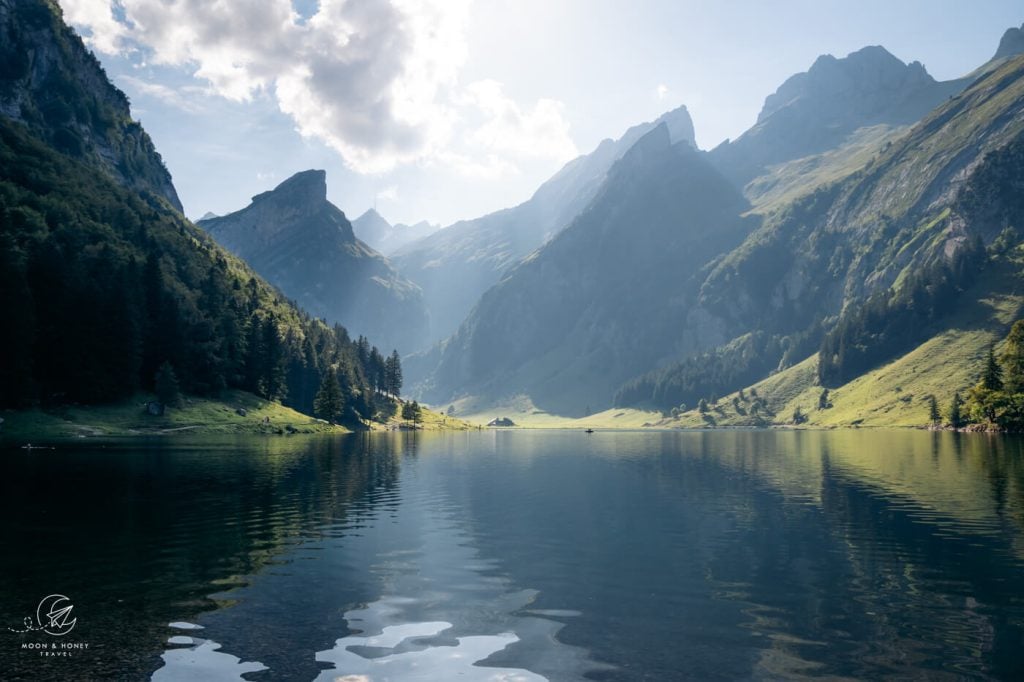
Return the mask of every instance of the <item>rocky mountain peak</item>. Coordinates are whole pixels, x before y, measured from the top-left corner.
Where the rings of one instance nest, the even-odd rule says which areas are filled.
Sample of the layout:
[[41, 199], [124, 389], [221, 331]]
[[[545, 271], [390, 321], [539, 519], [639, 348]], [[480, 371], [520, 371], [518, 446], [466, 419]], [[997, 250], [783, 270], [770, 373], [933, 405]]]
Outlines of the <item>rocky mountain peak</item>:
[[392, 227], [390, 223], [374, 208], [369, 208], [361, 215], [353, 221], [353, 225], [357, 227], [364, 226], [371, 229], [387, 229]]
[[688, 142], [691, 146], [696, 147], [694, 124], [686, 106], [681, 104], [681, 106], [662, 115], [655, 121], [655, 125], [665, 124], [672, 144], [682, 141]]
[[920, 62], [904, 63], [881, 46], [867, 46], [840, 59], [828, 54], [818, 57], [809, 70], [790, 77], [771, 95], [766, 98], [764, 106], [758, 117], [759, 124], [780, 110], [799, 100], [819, 102], [826, 107], [853, 105], [859, 109], [882, 108], [893, 96], [933, 85], [935, 81]]
[[1024, 53], [1024, 23], [1020, 28], [1014, 27], [1007, 30], [1003, 35], [993, 59], [999, 59]]
[[281, 183], [272, 190], [257, 195], [252, 198], [253, 203], [270, 200], [296, 207], [307, 206], [317, 206], [327, 201], [326, 190], [326, 172], [322, 170], [315, 170], [311, 169], [297, 173]]
[[355, 241], [351, 226], [343, 213], [326, 199], [326, 173], [322, 170], [307, 170], [293, 175], [273, 189], [254, 196], [250, 205], [240, 211], [220, 217], [200, 221], [200, 225], [212, 233], [225, 246], [238, 254], [254, 244], [270, 244], [281, 238], [284, 233], [290, 233], [289, 238], [301, 238], [314, 239], [322, 233], [331, 234], [330, 239], [350, 243]]

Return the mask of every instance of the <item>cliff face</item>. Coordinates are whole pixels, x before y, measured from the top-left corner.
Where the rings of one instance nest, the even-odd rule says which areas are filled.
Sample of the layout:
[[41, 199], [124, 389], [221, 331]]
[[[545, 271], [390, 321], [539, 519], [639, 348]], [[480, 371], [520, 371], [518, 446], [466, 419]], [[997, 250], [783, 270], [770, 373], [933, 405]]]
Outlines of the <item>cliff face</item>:
[[352, 335], [366, 335], [388, 350], [396, 348], [403, 352], [417, 342], [427, 323], [420, 289], [399, 276], [385, 258], [357, 239], [345, 214], [327, 200], [325, 171], [311, 170], [296, 174], [272, 190], [255, 196], [248, 207], [228, 215], [199, 222], [218, 242], [248, 262], [257, 272], [312, 314], [345, 325]]
[[149, 192], [163, 199], [180, 212], [182, 208], [169, 174], [146, 132], [132, 119], [127, 97], [109, 82], [103, 69], [70, 28], [63, 24], [59, 7], [54, 3], [37, 0], [0, 0], [0, 115], [24, 123], [32, 133], [60, 151], [99, 169], [122, 185], [137, 191]]

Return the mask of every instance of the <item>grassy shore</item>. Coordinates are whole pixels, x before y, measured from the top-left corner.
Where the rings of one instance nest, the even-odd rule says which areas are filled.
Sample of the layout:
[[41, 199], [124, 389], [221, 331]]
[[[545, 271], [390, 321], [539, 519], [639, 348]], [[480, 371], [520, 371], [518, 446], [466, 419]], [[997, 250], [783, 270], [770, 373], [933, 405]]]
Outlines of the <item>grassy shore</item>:
[[179, 407], [167, 409], [161, 417], [146, 413], [145, 404], [153, 396], [139, 393], [130, 400], [114, 404], [85, 406], [72, 405], [59, 408], [0, 412], [4, 421], [0, 429], [0, 442], [19, 443], [89, 437], [225, 433], [270, 433], [287, 432], [310, 433], [346, 433], [348, 429], [316, 420], [278, 403], [264, 400], [252, 394], [240, 391], [227, 391], [220, 400], [194, 397], [184, 399]]
[[421, 405], [421, 413], [418, 421], [414, 423], [410, 421], [401, 419], [401, 404], [398, 404], [393, 413], [384, 424], [374, 424], [373, 428], [379, 430], [425, 430], [429, 431], [452, 430], [467, 430], [479, 428], [479, 423], [472, 420], [463, 419], [447, 415], [445, 411], [434, 409]]
[[554, 414], [539, 408], [526, 395], [497, 402], [486, 402], [471, 398], [466, 398], [452, 403], [455, 413], [469, 423], [483, 425], [496, 418], [504, 417], [512, 420], [517, 428], [540, 429], [633, 429], [652, 426], [663, 418], [659, 412], [625, 408], [615, 408], [582, 417], [570, 417]]

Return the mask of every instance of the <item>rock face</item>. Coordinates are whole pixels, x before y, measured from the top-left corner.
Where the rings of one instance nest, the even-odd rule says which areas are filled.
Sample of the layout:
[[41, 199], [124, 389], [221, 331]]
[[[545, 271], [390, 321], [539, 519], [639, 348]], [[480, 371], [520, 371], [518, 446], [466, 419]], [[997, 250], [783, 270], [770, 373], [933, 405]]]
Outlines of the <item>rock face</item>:
[[762, 173], [770, 166], [838, 147], [855, 131], [864, 127], [882, 124], [901, 126], [913, 124], [938, 105], [967, 86], [968, 79], [936, 82], [919, 62], [905, 64], [880, 46], [869, 46], [838, 59], [829, 54], [819, 57], [808, 71], [791, 76], [772, 94], [767, 97], [755, 125], [736, 140], [724, 143], [711, 152], [712, 162], [728, 177], [741, 186]]
[[398, 250], [392, 258], [402, 274], [422, 287], [430, 310], [431, 326], [428, 342], [433, 343], [453, 334], [485, 290], [499, 281], [502, 275], [572, 221], [595, 196], [611, 166], [644, 135], [663, 123], [671, 140], [695, 147], [693, 124], [687, 109], [681, 107], [664, 115], [657, 120], [630, 128], [619, 140], [605, 140], [591, 153], [571, 161], [539, 188], [529, 200], [520, 205], [472, 220], [459, 222]]
[[64, 25], [57, 4], [38, 1], [0, 0], [0, 115], [22, 122], [36, 135], [60, 151], [93, 165], [124, 186], [161, 197], [180, 212], [182, 208], [168, 172], [150, 139], [139, 123], [132, 121], [127, 97], [108, 81], [100, 64], [68, 27]]
[[390, 255], [402, 247], [425, 237], [438, 230], [439, 226], [431, 224], [425, 221], [421, 221], [413, 225], [398, 224], [392, 225], [375, 210], [371, 208], [352, 222], [353, 228], [357, 237], [379, 252], [385, 255]]
[[218, 242], [245, 260], [260, 274], [313, 315], [344, 325], [352, 335], [366, 335], [387, 350], [396, 348], [402, 351], [416, 344], [427, 323], [419, 288], [397, 275], [388, 260], [354, 237], [352, 226], [341, 211], [326, 199], [326, 173], [321, 170], [308, 170], [292, 176], [273, 190], [256, 195], [248, 207], [228, 215], [199, 222]]
[[504, 417], [496, 417], [486, 424], [489, 427], [514, 427], [515, 423], [510, 418]]

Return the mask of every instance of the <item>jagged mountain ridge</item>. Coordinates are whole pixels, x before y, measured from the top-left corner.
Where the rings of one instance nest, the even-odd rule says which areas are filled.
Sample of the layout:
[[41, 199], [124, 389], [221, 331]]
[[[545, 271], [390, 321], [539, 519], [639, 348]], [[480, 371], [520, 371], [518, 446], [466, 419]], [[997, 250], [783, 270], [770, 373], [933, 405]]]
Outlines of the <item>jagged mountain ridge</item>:
[[961, 91], [971, 80], [966, 78], [943, 82], [935, 81], [919, 62], [904, 63], [880, 46], [868, 46], [839, 59], [829, 55], [821, 55], [808, 70], [790, 77], [772, 94], [767, 97], [755, 124], [734, 141], [726, 141], [710, 152], [712, 162], [730, 179], [742, 187], [775, 165], [838, 147], [860, 128], [879, 125], [906, 126], [915, 123], [938, 104]]
[[661, 123], [665, 124], [672, 139], [695, 147], [693, 125], [686, 107], [680, 107], [651, 122], [632, 127], [618, 140], [603, 140], [591, 154], [581, 156], [571, 161], [540, 187], [530, 199], [522, 204], [472, 220], [459, 222], [398, 250], [392, 258], [401, 274], [420, 285], [430, 308], [431, 329], [420, 348], [424, 348], [454, 333], [484, 291], [499, 281], [502, 274], [572, 221], [596, 194], [608, 170], [638, 139]]
[[218, 242], [243, 259], [272, 284], [313, 314], [344, 325], [354, 333], [368, 336], [387, 348], [408, 348], [417, 342], [427, 324], [420, 289], [398, 275], [385, 258], [355, 237], [352, 226], [343, 213], [326, 199], [326, 173], [320, 169], [296, 173], [272, 190], [254, 196], [250, 205], [236, 212], [199, 222]]
[[102, 66], [70, 28], [64, 25], [58, 5], [10, 0], [0, 0], [0, 115], [20, 122], [57, 149], [94, 166], [122, 185], [138, 191], [148, 191], [163, 199], [180, 212], [182, 207], [168, 172], [148, 135], [132, 118], [127, 97], [108, 80]]

